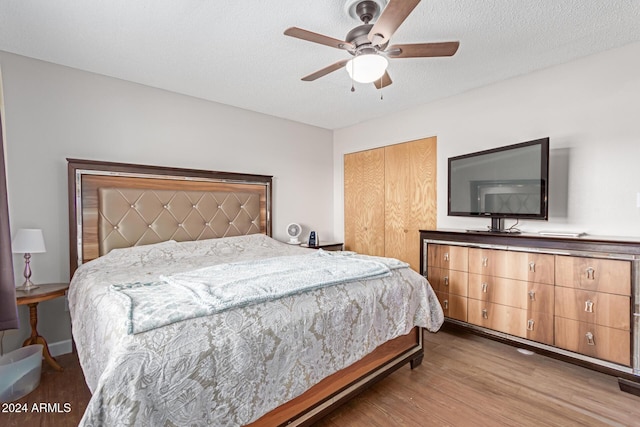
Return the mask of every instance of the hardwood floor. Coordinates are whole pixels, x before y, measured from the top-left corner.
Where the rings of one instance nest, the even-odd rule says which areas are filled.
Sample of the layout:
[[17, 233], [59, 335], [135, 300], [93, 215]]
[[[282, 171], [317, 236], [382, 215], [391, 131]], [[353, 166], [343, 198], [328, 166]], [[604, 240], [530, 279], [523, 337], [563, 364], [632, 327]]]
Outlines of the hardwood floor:
[[[26, 404], [27, 412], [16, 412], [14, 407], [11, 412], [4, 412], [11, 408], [0, 406], [0, 426], [7, 427], [68, 427], [77, 426], [91, 397], [89, 390], [85, 383], [83, 374], [75, 354], [66, 354], [56, 357], [56, 361], [63, 367], [64, 371], [60, 372], [56, 371], [43, 361], [40, 385], [32, 392], [14, 403]], [[33, 410], [39, 408], [41, 404], [51, 404], [48, 408], [42, 407], [42, 411]], [[65, 403], [68, 404], [66, 412]]]
[[413, 371], [402, 368], [318, 423], [317, 427], [358, 426], [533, 426], [640, 426], [640, 397], [619, 391], [616, 378], [541, 355], [523, 355], [514, 347], [464, 332], [441, 331], [436, 334], [425, 332], [425, 356], [422, 365]]
[[[403, 367], [317, 423], [316, 427], [464, 426], [640, 426], [640, 397], [619, 391], [616, 378], [536, 354], [529, 356], [521, 354], [513, 347], [470, 334], [454, 331], [441, 331], [436, 334], [425, 332], [425, 357], [421, 366], [414, 370]], [[19, 401], [31, 406], [35, 403], [51, 403], [70, 404], [72, 409], [67, 413], [0, 413], [0, 426], [50, 426], [61, 427], [77, 425], [90, 397], [76, 358], [70, 354], [56, 358], [66, 370], [59, 373], [44, 365], [41, 384], [34, 392]]]

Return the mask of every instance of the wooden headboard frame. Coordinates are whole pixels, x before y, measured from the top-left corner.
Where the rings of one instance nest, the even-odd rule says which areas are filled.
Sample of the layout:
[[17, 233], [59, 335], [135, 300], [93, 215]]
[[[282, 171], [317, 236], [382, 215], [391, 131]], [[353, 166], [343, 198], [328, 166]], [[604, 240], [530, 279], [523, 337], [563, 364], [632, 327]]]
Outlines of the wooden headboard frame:
[[69, 217], [70, 273], [71, 277], [79, 265], [99, 256], [98, 225], [99, 225], [98, 198], [99, 189], [109, 188], [114, 189], [172, 190], [188, 192], [221, 192], [242, 194], [255, 193], [259, 198], [259, 207], [260, 211], [259, 228], [245, 232], [249, 234], [258, 232], [271, 236], [271, 210], [272, 176], [176, 168], [73, 159], [68, 158]]

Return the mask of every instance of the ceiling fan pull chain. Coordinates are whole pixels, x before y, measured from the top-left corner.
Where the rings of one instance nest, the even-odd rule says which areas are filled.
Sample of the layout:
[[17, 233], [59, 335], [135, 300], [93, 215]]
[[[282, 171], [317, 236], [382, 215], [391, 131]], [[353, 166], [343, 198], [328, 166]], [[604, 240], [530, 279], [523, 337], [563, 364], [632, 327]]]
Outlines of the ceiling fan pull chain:
[[351, 79], [352, 81], [351, 92], [353, 92], [355, 91], [354, 82], [354, 77], [353, 79], [354, 74], [353, 69], [354, 71], [354, 62], [356, 61], [351, 61]]
[[384, 73], [383, 76], [380, 77], [380, 100], [383, 100], [383, 91], [384, 87], [383, 85], [383, 81]]

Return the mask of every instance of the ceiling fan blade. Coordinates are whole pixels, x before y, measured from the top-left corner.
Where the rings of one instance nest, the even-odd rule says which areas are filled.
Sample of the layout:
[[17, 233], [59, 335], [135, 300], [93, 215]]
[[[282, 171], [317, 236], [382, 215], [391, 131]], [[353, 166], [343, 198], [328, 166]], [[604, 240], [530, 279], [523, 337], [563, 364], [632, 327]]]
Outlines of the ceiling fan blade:
[[346, 50], [353, 49], [356, 47], [351, 43], [326, 36], [306, 30], [295, 27], [291, 27], [284, 31], [285, 35], [316, 43], [317, 43], [336, 48]]
[[393, 45], [388, 48], [386, 52], [387, 55], [392, 58], [404, 58], [427, 57], [435, 57], [452, 56], [457, 52], [459, 45], [459, 41], [453, 42], [428, 43], [408, 44], [403, 44]]
[[387, 42], [421, 0], [389, 0], [389, 2], [376, 22], [373, 26], [368, 35], [368, 39], [375, 45], [381, 45]]
[[343, 60], [339, 61], [328, 66], [304, 77], [300, 80], [307, 81], [313, 81], [330, 73], [344, 67], [348, 61], [348, 58]]
[[377, 89], [381, 89], [393, 83], [387, 71], [385, 74], [379, 79], [373, 82], [375, 86]]

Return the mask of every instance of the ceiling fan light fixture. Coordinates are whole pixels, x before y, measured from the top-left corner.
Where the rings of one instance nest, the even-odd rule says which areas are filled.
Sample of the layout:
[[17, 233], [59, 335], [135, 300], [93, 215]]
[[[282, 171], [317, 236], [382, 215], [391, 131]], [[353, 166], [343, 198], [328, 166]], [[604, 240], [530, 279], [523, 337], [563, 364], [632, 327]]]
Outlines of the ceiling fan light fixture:
[[386, 71], [388, 64], [388, 60], [384, 56], [374, 53], [369, 54], [362, 54], [355, 57], [348, 61], [345, 67], [350, 77], [355, 81], [361, 83], [371, 83], [381, 78]]

